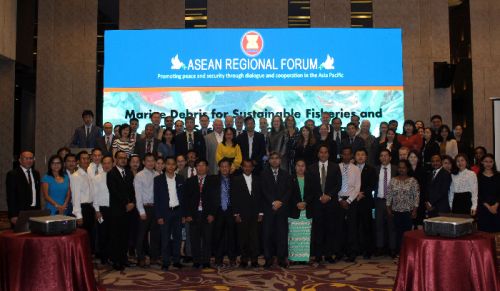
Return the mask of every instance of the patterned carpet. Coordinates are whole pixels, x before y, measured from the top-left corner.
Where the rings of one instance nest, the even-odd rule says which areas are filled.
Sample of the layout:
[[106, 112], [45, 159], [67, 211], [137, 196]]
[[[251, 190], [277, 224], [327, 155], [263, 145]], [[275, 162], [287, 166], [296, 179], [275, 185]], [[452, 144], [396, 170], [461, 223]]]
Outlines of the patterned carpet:
[[261, 269], [252, 269], [224, 268], [218, 269], [196, 270], [187, 267], [179, 271], [162, 272], [157, 266], [146, 268], [129, 268], [122, 272], [114, 271], [107, 267], [96, 269], [96, 276], [104, 290], [111, 291], [154, 290], [158, 291], [177, 290], [258, 290], [264, 291], [281, 290], [293, 291], [300, 290], [304, 291], [323, 290], [392, 290], [393, 284], [397, 269], [395, 262], [387, 257], [378, 259], [366, 260], [359, 259], [356, 263], [348, 263], [340, 262], [336, 264], [316, 267], [310, 266], [293, 266], [287, 269], [275, 268], [267, 270]]

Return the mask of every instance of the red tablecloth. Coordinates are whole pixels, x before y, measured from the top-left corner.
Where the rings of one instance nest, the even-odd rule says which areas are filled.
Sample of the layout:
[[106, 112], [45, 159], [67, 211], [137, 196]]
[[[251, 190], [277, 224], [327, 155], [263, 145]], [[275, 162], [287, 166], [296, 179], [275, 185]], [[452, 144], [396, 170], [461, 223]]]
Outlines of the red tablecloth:
[[79, 229], [70, 235], [54, 236], [43, 236], [32, 234], [24, 234], [18, 235], [9, 230], [0, 234], [0, 290], [18, 291], [31, 290], [66, 290], [96, 290], [96, 282], [94, 276], [90, 248], [86, 231]]
[[463, 291], [480, 290], [489, 291], [500, 290], [500, 284], [497, 273], [496, 265], [496, 249], [494, 237], [489, 234], [480, 232], [454, 239], [426, 236], [422, 230], [405, 232], [399, 263], [394, 290], [444, 290]]

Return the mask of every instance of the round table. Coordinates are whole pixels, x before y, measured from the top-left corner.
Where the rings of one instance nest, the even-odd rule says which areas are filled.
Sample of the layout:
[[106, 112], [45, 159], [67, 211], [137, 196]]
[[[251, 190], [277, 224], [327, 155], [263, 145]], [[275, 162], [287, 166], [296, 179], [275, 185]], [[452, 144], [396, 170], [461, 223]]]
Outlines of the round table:
[[17, 234], [10, 231], [0, 232], [0, 289], [13, 291], [36, 290], [97, 290], [93, 269], [88, 236], [85, 230], [78, 229], [73, 233], [68, 235], [48, 236], [43, 236], [30, 233]]
[[406, 231], [400, 255], [398, 269], [394, 290], [450, 290], [459, 291], [483, 290], [487, 291], [500, 290], [500, 284], [497, 272], [496, 249], [494, 236], [487, 233], [479, 232], [457, 238], [447, 238], [436, 236], [427, 236], [422, 230]]

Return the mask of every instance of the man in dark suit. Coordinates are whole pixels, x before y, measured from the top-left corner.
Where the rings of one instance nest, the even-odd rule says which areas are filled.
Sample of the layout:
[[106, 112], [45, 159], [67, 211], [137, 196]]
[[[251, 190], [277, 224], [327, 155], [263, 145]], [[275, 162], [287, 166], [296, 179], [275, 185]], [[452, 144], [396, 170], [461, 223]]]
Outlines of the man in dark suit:
[[338, 199], [338, 193], [341, 189], [342, 181], [340, 170], [338, 165], [330, 160], [329, 148], [325, 145], [321, 145], [318, 150], [318, 156], [319, 162], [311, 165], [306, 173], [305, 181], [304, 198], [307, 208], [312, 214], [312, 248], [316, 263], [321, 263], [323, 255], [330, 264], [336, 261], [332, 256], [333, 252], [335, 227], [334, 228], [335, 213], [340, 210], [340, 205]]
[[215, 186], [211, 184], [213, 180], [207, 177], [208, 169], [208, 162], [203, 159], [199, 159], [196, 163], [197, 174], [187, 180], [185, 184], [184, 207], [186, 216], [185, 221], [190, 224], [190, 230], [191, 250], [193, 258], [193, 267], [197, 268], [201, 267], [210, 269], [211, 245], [212, 229], [216, 211], [214, 204], [213, 190]]
[[261, 174], [262, 188], [263, 211], [264, 215], [263, 227], [265, 266], [267, 268], [271, 267], [273, 254], [277, 256], [279, 265], [284, 268], [288, 267], [286, 261], [288, 249], [288, 206], [291, 194], [291, 179], [289, 174], [285, 170], [280, 169], [281, 159], [280, 154], [276, 152], [271, 152], [269, 158], [270, 168], [264, 169]]
[[112, 145], [115, 138], [113, 134], [113, 125], [109, 122], [107, 122], [103, 124], [104, 136], [97, 138], [96, 145], [97, 148], [101, 149], [103, 156], [112, 156]]
[[323, 112], [321, 115], [321, 124], [314, 128], [313, 133], [315, 134], [316, 138], [319, 138], [320, 134], [319, 132], [320, 128], [322, 125], [326, 125], [328, 129], [328, 133], [331, 133], [333, 129], [332, 125], [330, 125], [331, 116], [329, 112]]
[[365, 141], [361, 138], [356, 135], [357, 133], [357, 129], [355, 124], [351, 122], [351, 123], [347, 124], [347, 137], [344, 138], [341, 143], [342, 149], [346, 146], [350, 146], [353, 150], [353, 152], [355, 152], [359, 149], [363, 148], [365, 145]]
[[261, 195], [261, 185], [259, 177], [253, 174], [254, 168], [253, 160], [244, 159], [242, 163], [243, 174], [233, 177], [232, 181], [231, 194], [233, 205], [233, 211], [235, 220], [237, 225], [238, 241], [240, 248], [241, 257], [240, 262], [240, 268], [247, 268], [249, 259], [253, 268], [259, 267], [257, 260], [259, 252], [259, 227], [258, 223], [262, 221], [263, 217]]
[[373, 221], [372, 216], [372, 210], [374, 207], [374, 201], [373, 194], [377, 187], [378, 177], [375, 168], [367, 164], [368, 154], [365, 148], [361, 148], [355, 154], [355, 158], [356, 165], [361, 169], [361, 188], [357, 198], [358, 204], [358, 234], [360, 249], [365, 259], [370, 259], [372, 252], [372, 243], [373, 239], [372, 234], [372, 225]]
[[77, 148], [94, 148], [97, 143], [97, 138], [102, 136], [102, 129], [97, 126], [93, 125], [93, 120], [94, 116], [92, 111], [88, 110], [84, 110], [82, 114], [82, 118], [85, 125], [79, 126], [81, 127], [76, 128], [70, 143], [70, 147]]
[[156, 218], [161, 230], [162, 257], [163, 259], [162, 269], [167, 271], [172, 260], [173, 266], [180, 269], [182, 266], [180, 262], [181, 228], [183, 213], [183, 201], [184, 179], [179, 175], [175, 175], [176, 165], [175, 157], [165, 157], [166, 169], [165, 173], [154, 178], [154, 203]]
[[6, 178], [6, 183], [8, 214], [12, 228], [17, 222], [19, 212], [25, 210], [36, 210], [41, 208], [40, 199], [40, 175], [34, 168], [33, 170], [34, 157], [33, 153], [29, 151], [22, 151], [19, 160], [20, 166], [8, 172]]
[[336, 117], [332, 119], [332, 125], [333, 129], [331, 132], [332, 140], [336, 143], [337, 147], [337, 151], [336, 153], [332, 153], [332, 155], [335, 154], [336, 161], [340, 161], [340, 156], [341, 144], [343, 139], [347, 138], [347, 133], [341, 129], [342, 122], [340, 118]]
[[200, 129], [198, 130], [202, 135], [204, 137], [208, 134], [209, 134], [214, 131], [208, 127], [210, 121], [208, 116], [206, 114], [202, 114], [199, 119], [200, 123]]
[[135, 206], [135, 195], [133, 183], [133, 173], [126, 167], [128, 162], [127, 153], [118, 150], [115, 154], [116, 165], [107, 175], [107, 184], [109, 191], [110, 227], [110, 256], [115, 270], [123, 270], [128, 264], [127, 254], [129, 231], [127, 220], [127, 213], [133, 210]]
[[[374, 195], [376, 237], [376, 249], [377, 247], [376, 255], [379, 256], [383, 254], [383, 248], [388, 244], [391, 256], [395, 256], [396, 244], [396, 235], [395, 233], [393, 217], [387, 215], [386, 204], [386, 198], [390, 182], [391, 179], [397, 175], [397, 167], [391, 164], [391, 152], [383, 147], [379, 154], [380, 165], [376, 169], [376, 175], [378, 178], [378, 183]], [[386, 236], [388, 238], [388, 242], [386, 245]]]
[[266, 154], [266, 148], [264, 136], [261, 133], [255, 132], [255, 121], [253, 117], [247, 117], [245, 120], [245, 124], [246, 130], [241, 134], [237, 138], [237, 142], [240, 147], [242, 154], [243, 159], [249, 159], [253, 161], [256, 173], [260, 173], [262, 169], [262, 159]]
[[159, 145], [161, 141], [155, 138], [154, 133], [154, 128], [153, 124], [149, 123], [150, 124], [146, 124], [144, 132], [144, 138], [142, 138], [136, 141], [134, 149], [134, 153], [138, 155], [141, 159], [141, 161], [144, 157], [146, 153], [151, 153], [156, 156], [158, 152], [158, 145]]
[[425, 206], [429, 217], [434, 217], [439, 216], [440, 213], [451, 213], [448, 197], [448, 193], [452, 179], [451, 178], [451, 174], [442, 168], [442, 161], [440, 155], [437, 154], [431, 157], [431, 162], [433, 170], [428, 178], [427, 197], [425, 197]]
[[205, 140], [203, 136], [200, 132], [195, 132], [194, 129], [195, 124], [195, 120], [192, 116], [188, 116], [185, 120], [185, 124], [186, 130], [185, 132], [181, 133], [175, 137], [175, 148], [177, 154], [186, 155], [189, 150], [193, 150], [196, 151], [197, 155], [200, 159], [205, 159], [206, 151]]
[[228, 256], [230, 262], [230, 266], [235, 266], [236, 262], [236, 254], [235, 250], [236, 246], [235, 233], [235, 221], [233, 215], [231, 191], [232, 186], [230, 180], [231, 160], [224, 158], [218, 162], [219, 174], [210, 176], [213, 180], [211, 184], [214, 187], [213, 192], [213, 200], [216, 213], [214, 222], [213, 243], [215, 258], [215, 263], [217, 267], [222, 267], [224, 255]]

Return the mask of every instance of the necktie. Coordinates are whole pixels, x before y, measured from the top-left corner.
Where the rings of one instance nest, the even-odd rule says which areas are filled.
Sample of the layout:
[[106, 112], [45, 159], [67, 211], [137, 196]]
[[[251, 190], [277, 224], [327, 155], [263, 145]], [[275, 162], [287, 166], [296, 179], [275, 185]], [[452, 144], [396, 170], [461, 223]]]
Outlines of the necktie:
[[383, 198], [385, 199], [386, 197], [388, 185], [387, 186], [388, 178], [387, 169], [386, 167], [382, 168], [384, 169], [383, 186]]
[[107, 135], [106, 140], [106, 147], [109, 152], [110, 144], [110, 139]]
[[146, 153], [151, 153], [151, 141], [148, 140], [147, 143], [146, 149]]
[[274, 176], [275, 182], [277, 182], [278, 176], [278, 170], [273, 170], [273, 174]]
[[26, 172], [28, 177], [28, 182], [30, 186], [32, 185], [31, 172], [29, 168]]
[[229, 201], [228, 193], [229, 189], [228, 180], [223, 178], [222, 181], [223, 181], [222, 185], [221, 198], [221, 207], [223, 211], [226, 211], [228, 207]]
[[432, 175], [433, 175], [432, 179], [434, 180], [435, 176], [436, 176], [437, 170], [433, 170]]
[[202, 133], [204, 137], [207, 133], [207, 130], [205, 129], [203, 129]]
[[345, 195], [348, 190], [348, 172], [349, 164], [345, 164], [343, 165], [342, 180], [342, 186], [341, 193], [342, 191]]
[[95, 171], [95, 175], [98, 175], [98, 167], [96, 164]]
[[203, 177], [199, 176], [201, 177], [198, 177], [199, 183], [199, 187], [200, 197], [199, 201], [198, 210], [201, 211], [203, 210], [202, 203], [202, 193], [201, 195], [203, 188]]
[[322, 165], [321, 172], [321, 188], [323, 193], [325, 192], [326, 178], [326, 170], [324, 162]]
[[122, 170], [121, 172], [122, 178], [126, 178], [125, 177], [126, 173], [125, 175], [125, 170]]
[[188, 150], [191, 150], [193, 147], [193, 140], [192, 133], [188, 133]]
[[86, 137], [88, 137], [90, 133], [90, 128], [88, 127], [86, 127]]
[[336, 136], [335, 140], [337, 144], [340, 144], [341, 143], [340, 134], [339, 132], [336, 132]]
[[194, 168], [191, 168], [191, 173], [190, 177], [196, 176], [195, 175]]
[[350, 138], [350, 144], [354, 143], [353, 142], [353, 138]]

